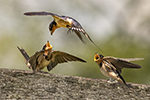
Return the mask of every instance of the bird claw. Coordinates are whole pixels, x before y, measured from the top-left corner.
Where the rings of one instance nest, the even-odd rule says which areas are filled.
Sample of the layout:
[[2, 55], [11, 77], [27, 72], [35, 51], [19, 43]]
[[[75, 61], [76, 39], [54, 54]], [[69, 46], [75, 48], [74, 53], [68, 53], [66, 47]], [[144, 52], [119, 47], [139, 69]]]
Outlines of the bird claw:
[[68, 29], [67, 33], [68, 35], [71, 31], [70, 27], [69, 30]]
[[111, 84], [116, 83], [119, 81], [109, 78], [111, 79], [107, 80], [107, 82]]

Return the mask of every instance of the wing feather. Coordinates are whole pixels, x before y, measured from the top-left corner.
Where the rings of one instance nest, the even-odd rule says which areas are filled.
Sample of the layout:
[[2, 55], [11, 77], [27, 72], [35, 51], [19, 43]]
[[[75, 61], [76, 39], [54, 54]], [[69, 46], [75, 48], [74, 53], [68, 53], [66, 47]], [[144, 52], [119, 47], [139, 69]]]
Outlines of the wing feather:
[[77, 61], [86, 62], [86, 61], [82, 59], [69, 54], [64, 52], [58, 51], [52, 51], [52, 59], [48, 66], [47, 67], [48, 71], [52, 70], [57, 64], [66, 62], [71, 61]]
[[42, 11], [44, 12], [26, 12], [23, 14], [28, 16], [41, 15], [46, 15], [57, 16], [59, 16], [53, 13], [46, 12]]
[[124, 68], [141, 68], [141, 66], [140, 65], [129, 62], [130, 61], [143, 60], [143, 58], [120, 58], [108, 57], [103, 58], [108, 61], [115, 66], [118, 71], [121, 72], [121, 69]]
[[[60, 16], [56, 14], [48, 12], [43, 12], [45, 11], [41, 12], [25, 12], [24, 15], [29, 16], [42, 15], [47, 16], [45, 15], [50, 15], [55, 19], [59, 20], [67, 24], [68, 24], [68, 21], [65, 20], [66, 17], [64, 16]], [[64, 19], [64, 17], [65, 17], [65, 18]]]

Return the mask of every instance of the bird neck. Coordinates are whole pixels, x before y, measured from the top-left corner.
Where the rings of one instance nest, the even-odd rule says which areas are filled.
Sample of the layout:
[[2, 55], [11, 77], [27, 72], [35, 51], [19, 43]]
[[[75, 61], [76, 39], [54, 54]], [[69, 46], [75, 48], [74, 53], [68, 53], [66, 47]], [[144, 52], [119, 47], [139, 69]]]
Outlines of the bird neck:
[[48, 62], [52, 57], [51, 51], [50, 50], [46, 56], [45, 54], [45, 58]]

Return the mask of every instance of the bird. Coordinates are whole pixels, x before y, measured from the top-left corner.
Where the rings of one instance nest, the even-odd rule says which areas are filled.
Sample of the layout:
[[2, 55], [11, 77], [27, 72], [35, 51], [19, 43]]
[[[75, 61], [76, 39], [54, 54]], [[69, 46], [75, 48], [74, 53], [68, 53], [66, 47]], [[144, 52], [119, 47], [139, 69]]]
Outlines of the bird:
[[30, 58], [24, 49], [22, 47], [22, 49], [17, 46], [17, 47], [23, 56], [24, 56], [26, 64], [30, 70], [31, 69], [33, 72], [37, 72], [37, 71], [39, 72], [46, 67], [47, 67], [48, 71], [52, 70], [57, 64], [66, 62], [71, 61], [78, 61], [86, 63], [86, 61], [82, 59], [72, 55], [65, 52], [60, 51], [56, 51], [52, 50], [53, 47], [52, 46], [49, 42], [48, 40], [47, 43], [43, 46], [42, 50], [41, 50], [37, 52], [33, 55]]
[[121, 58], [109, 57], [105, 57], [101, 54], [95, 53], [94, 57], [94, 61], [99, 65], [100, 69], [100, 71], [101, 71], [104, 76], [105, 74], [105, 76], [110, 78], [110, 82], [112, 78], [113, 79], [114, 79], [116, 80], [122, 84], [127, 86], [127, 85], [124, 79], [121, 75], [121, 70], [124, 68], [142, 68], [141, 66], [130, 62], [129, 61], [143, 60], [145, 58]]
[[52, 36], [54, 32], [57, 28], [59, 28], [64, 27], [62, 28], [66, 28], [70, 29], [67, 31], [71, 31], [70, 30], [75, 32], [76, 34], [80, 39], [83, 43], [85, 43], [84, 41], [81, 33], [83, 33], [85, 36], [86, 37], [100, 50], [102, 51], [93, 41], [83, 28], [79, 22], [73, 18], [68, 16], [60, 16], [56, 14], [48, 12], [44, 12], [45, 11], [41, 12], [26, 12], [23, 14], [27, 16], [42, 15], [51, 15], [54, 19], [49, 25], [49, 30], [51, 33]]

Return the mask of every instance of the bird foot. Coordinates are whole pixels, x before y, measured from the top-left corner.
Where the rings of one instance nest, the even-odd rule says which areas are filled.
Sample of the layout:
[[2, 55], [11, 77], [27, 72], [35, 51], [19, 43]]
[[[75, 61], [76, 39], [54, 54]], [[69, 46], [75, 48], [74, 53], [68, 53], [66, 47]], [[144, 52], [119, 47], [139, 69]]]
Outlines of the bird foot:
[[70, 30], [67, 31], [67, 35], [68, 34], [72, 32], [72, 29], [71, 28], [67, 28]]
[[107, 82], [113, 84], [119, 82], [116, 80], [112, 80], [111, 77], [108, 81], [107, 79]]
[[37, 72], [42, 73], [48, 74], [47, 73], [49, 72], [45, 72], [40, 70]]

